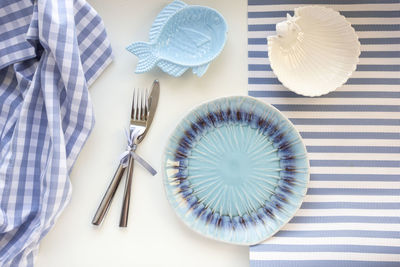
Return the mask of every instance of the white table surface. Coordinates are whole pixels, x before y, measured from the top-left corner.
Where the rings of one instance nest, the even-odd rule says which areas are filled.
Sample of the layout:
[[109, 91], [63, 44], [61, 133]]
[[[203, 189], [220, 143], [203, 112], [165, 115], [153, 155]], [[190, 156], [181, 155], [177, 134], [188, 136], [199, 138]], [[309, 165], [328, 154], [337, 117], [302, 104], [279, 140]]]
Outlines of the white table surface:
[[[158, 70], [139, 75], [133, 73], [138, 59], [124, 48], [133, 41], [147, 41], [152, 22], [160, 10], [171, 1], [159, 0], [89, 0], [91, 4], [103, 18], [114, 53], [114, 61], [90, 89], [96, 117], [96, 124], [73, 169], [71, 176], [73, 187], [72, 199], [54, 227], [42, 241], [36, 263], [37, 267], [142, 266], [193, 266], [222, 267], [249, 266], [248, 247], [230, 245], [207, 239], [187, 228], [177, 217], [167, 201], [162, 182], [161, 163], [162, 153], [168, 137], [181, 117], [197, 104], [222, 96], [246, 94], [247, 82], [247, 0], [189, 0], [185, 3], [209, 6], [219, 10], [227, 21], [229, 30], [227, 43], [221, 55], [213, 62], [204, 76], [200, 79], [189, 71], [179, 78], [170, 77]], [[118, 190], [108, 214], [102, 226], [96, 227], [91, 224], [92, 217], [117, 166], [117, 160], [126, 145], [124, 130], [127, 126], [130, 113], [131, 100], [134, 87], [149, 87], [156, 77], [160, 80], [161, 94], [157, 113], [149, 134], [136, 151], [151, 163], [159, 172], [154, 178], [138, 165], [135, 165], [128, 229], [118, 228], [122, 200], [123, 186]]]

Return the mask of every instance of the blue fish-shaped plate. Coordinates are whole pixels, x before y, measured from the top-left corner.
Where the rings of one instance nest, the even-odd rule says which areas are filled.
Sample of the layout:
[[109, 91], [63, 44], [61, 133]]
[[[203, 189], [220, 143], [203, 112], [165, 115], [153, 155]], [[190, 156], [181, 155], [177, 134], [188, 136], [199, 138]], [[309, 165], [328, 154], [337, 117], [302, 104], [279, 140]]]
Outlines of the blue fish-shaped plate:
[[148, 43], [142, 42], [136, 42], [128, 46], [127, 50], [139, 57], [139, 61], [136, 69], [136, 73], [143, 73], [149, 71], [156, 65], [165, 72], [176, 77], [181, 76], [187, 69], [192, 68], [193, 73], [200, 77], [205, 73], [211, 61], [219, 55], [223, 48], [226, 41], [227, 29], [226, 23], [222, 15], [215, 10], [207, 7], [199, 6], [190, 6], [180, 1], [175, 1], [168, 5], [159, 13], [152, 26], [149, 36], [150, 41]]
[[285, 225], [294, 215], [300, 206], [306, 193], [309, 180], [309, 163], [306, 150], [300, 135], [289, 120], [275, 108], [251, 97], [234, 96], [217, 99], [194, 108], [177, 126], [167, 143], [163, 161], [164, 183], [168, 200], [179, 217], [193, 230], [210, 238], [229, 243], [244, 245], [256, 244], [270, 237]]

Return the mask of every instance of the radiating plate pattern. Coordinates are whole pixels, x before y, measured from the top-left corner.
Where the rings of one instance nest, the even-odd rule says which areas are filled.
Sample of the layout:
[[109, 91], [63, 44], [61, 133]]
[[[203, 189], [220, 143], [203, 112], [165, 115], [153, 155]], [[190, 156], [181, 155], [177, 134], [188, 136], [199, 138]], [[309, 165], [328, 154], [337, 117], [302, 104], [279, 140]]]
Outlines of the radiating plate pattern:
[[305, 195], [309, 178], [309, 166], [306, 150], [299, 134], [292, 125], [277, 109], [253, 98], [236, 96], [218, 99], [201, 105], [192, 110], [178, 125], [169, 140], [166, 148], [164, 162], [164, 182], [168, 200], [180, 218], [191, 228], [197, 232], [211, 238], [226, 242], [245, 245], [258, 243], [271, 236], [290, 220], [299, 207]]

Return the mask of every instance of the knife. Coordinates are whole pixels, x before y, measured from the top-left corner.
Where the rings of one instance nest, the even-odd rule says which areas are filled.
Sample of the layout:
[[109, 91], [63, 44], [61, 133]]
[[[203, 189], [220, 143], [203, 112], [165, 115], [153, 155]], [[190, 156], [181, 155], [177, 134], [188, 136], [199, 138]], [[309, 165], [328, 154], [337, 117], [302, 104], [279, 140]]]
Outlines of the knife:
[[[133, 157], [131, 155], [128, 162], [128, 169], [124, 192], [123, 201], [119, 227], [127, 227], [130, 201], [131, 187], [133, 173], [133, 169], [134, 161]], [[147, 133], [152, 123], [158, 103], [160, 89], [158, 80], [155, 80], [153, 83], [150, 95], [148, 98], [149, 111], [148, 111], [147, 115], [146, 127], [142, 134], [137, 137], [136, 142], [136, 146], [143, 140]]]
[[[126, 168], [120, 163], [115, 173], [113, 178], [108, 187], [96, 212], [92, 220], [92, 224], [96, 225], [100, 225], [104, 218], [109, 208], [113, 198], [121, 180]], [[141, 142], [148, 131], [153, 120], [158, 103], [160, 91], [159, 81], [155, 80], [153, 83], [151, 92], [148, 100], [149, 102], [149, 109], [148, 113], [147, 126], [145, 130], [138, 138]]]

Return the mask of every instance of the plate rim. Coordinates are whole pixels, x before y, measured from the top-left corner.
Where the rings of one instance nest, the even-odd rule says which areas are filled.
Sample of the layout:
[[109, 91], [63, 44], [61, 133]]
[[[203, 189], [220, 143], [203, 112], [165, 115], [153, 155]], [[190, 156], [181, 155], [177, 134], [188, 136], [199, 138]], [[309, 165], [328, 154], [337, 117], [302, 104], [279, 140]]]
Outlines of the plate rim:
[[[166, 143], [164, 145], [161, 163], [162, 173], [162, 181], [164, 190], [163, 190], [169, 204], [169, 206], [173, 211], [176, 217], [188, 228], [192, 231], [197, 233], [206, 238], [228, 244], [243, 246], [250, 246], [260, 244], [272, 237], [284, 227], [293, 218], [300, 208], [307, 194], [309, 188], [310, 178], [310, 163], [306, 146], [300, 133], [295, 127], [293, 123], [278, 109], [272, 105], [268, 103], [262, 101], [254, 97], [245, 95], [232, 95], [228, 96], [217, 97], [209, 100], [203, 101], [195, 105], [185, 112], [180, 118], [174, 126], [168, 135], [166, 139]], [[240, 98], [253, 100], [260, 104], [264, 105], [272, 109], [279, 114], [280, 114], [285, 121], [290, 124], [301, 141], [302, 146], [305, 152], [305, 159], [307, 163], [307, 175], [306, 173], [307, 181], [305, 187], [306, 191], [294, 213], [275, 231], [266, 237], [256, 242], [240, 242], [228, 241], [220, 239], [212, 235], [208, 235], [190, 226], [189, 223], [180, 216], [173, 205], [172, 200], [172, 195], [168, 192], [167, 187], [167, 181], [168, 177], [166, 173], [165, 164], [166, 166], [167, 153], [168, 145], [175, 131], [180, 124], [187, 116], [200, 107], [204, 105], [212, 102], [221, 100], [226, 99], [231, 99], [234, 98]]]

